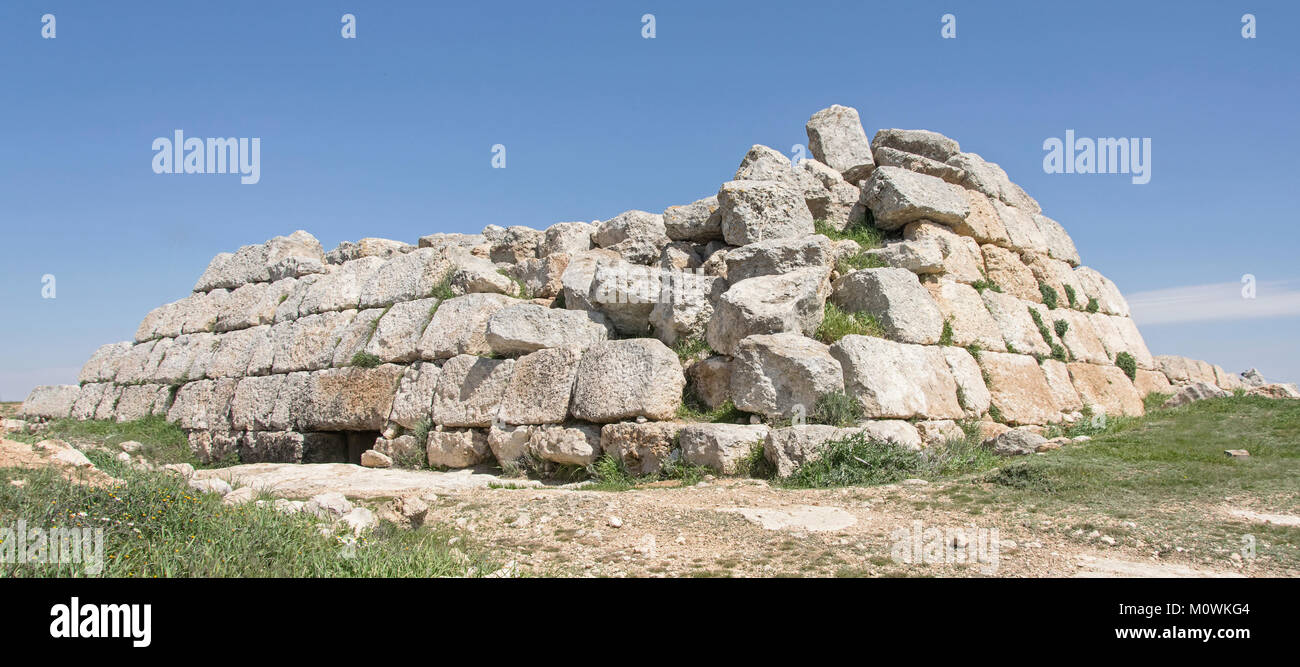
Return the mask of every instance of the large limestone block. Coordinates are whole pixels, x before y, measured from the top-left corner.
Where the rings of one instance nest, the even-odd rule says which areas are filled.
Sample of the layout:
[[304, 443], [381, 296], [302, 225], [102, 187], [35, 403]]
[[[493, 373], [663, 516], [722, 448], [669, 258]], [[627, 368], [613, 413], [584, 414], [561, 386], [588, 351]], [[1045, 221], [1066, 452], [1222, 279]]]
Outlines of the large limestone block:
[[1000, 201], [993, 201], [994, 206], [1008, 234], [1010, 247], [1018, 251], [1027, 252], [1046, 253], [1048, 248], [1046, 239], [1033, 218], [1033, 213], [1014, 206], [1010, 206]]
[[486, 432], [481, 429], [466, 429], [457, 428], [433, 430], [429, 433], [426, 452], [429, 465], [438, 468], [463, 468], [473, 466], [486, 461], [490, 453]]
[[945, 346], [940, 349], [957, 386], [957, 397], [962, 408], [968, 417], [977, 417], [987, 412], [991, 399], [991, 394], [982, 377], [982, 371], [974, 357], [966, 349], [959, 347]]
[[109, 385], [105, 390], [101, 399], [93, 411], [92, 418], [98, 420], [114, 420], [116, 405], [124, 388], [120, 385]]
[[[372, 237], [366, 237], [355, 242], [343, 241], [334, 249], [326, 253], [325, 260], [327, 264], [339, 264], [364, 257], [377, 257], [385, 260], [396, 255], [413, 251], [416, 247], [401, 241]], [[470, 235], [434, 235], [420, 238], [419, 247], [424, 248], [445, 245], [455, 245], [466, 237], [473, 237]]]
[[688, 424], [681, 429], [679, 439], [683, 460], [690, 464], [708, 467], [720, 474], [736, 474], [741, 462], [747, 458], [756, 445], [761, 445], [766, 439], [769, 429], [764, 425], [711, 424]]
[[579, 362], [571, 409], [574, 418], [597, 423], [603, 423], [639, 417], [656, 420], [672, 419], [680, 404], [685, 378], [676, 354], [656, 339], [631, 339], [601, 342], [587, 349]]
[[385, 309], [379, 308], [360, 310], [347, 326], [340, 331], [332, 356], [332, 366], [339, 367], [352, 365], [355, 356], [366, 351], [366, 347], [375, 333]]
[[[887, 242], [884, 246], [866, 251], [867, 254], [881, 261], [886, 266], [904, 269], [916, 274], [937, 275], [945, 272], [943, 252], [936, 241], [928, 239], [919, 239], [893, 242]], [[920, 223], [910, 223], [909, 228]]]
[[[307, 284], [297, 308], [297, 318], [312, 314], [358, 308], [361, 302], [362, 291], [375, 275], [379, 268], [385, 264], [385, 260], [372, 256], [349, 261], [342, 264], [330, 267], [330, 271]], [[292, 301], [299, 288], [296, 286], [286, 303]], [[277, 309], [276, 322], [282, 322], [281, 309]]]
[[674, 345], [679, 341], [704, 337], [716, 303], [727, 288], [727, 281], [722, 278], [686, 271], [671, 271], [665, 277], [668, 287], [662, 291], [660, 300], [653, 305], [648, 318], [655, 337], [669, 345]]
[[155, 384], [144, 384], [123, 387], [122, 392], [114, 409], [115, 420], [120, 423], [138, 420], [156, 414], [165, 414], [167, 407], [167, 402], [170, 397], [170, 389], [167, 385]]
[[813, 415], [819, 396], [844, 390], [842, 366], [830, 353], [828, 346], [796, 333], [782, 333], [773, 335], [754, 335], [740, 341], [732, 366], [730, 395], [738, 409], [775, 418], [786, 418]]
[[1070, 376], [1075, 388], [1084, 404], [1094, 406], [1094, 413], [1098, 405], [1106, 415], [1142, 416], [1145, 412], [1142, 397], [1124, 372], [1118, 367], [1077, 362], [1068, 364]]
[[956, 141], [936, 132], [925, 130], [912, 130], [892, 129], [880, 129], [872, 139], [871, 146], [873, 150], [885, 147], [919, 155], [936, 161], [943, 162], [960, 153], [960, 147]]
[[[1220, 366], [1215, 365], [1213, 366], [1215, 373], [1217, 386], [1223, 389], [1231, 391], [1238, 389], [1245, 389], [1245, 384], [1241, 378], [1228, 372]], [[1141, 366], [1140, 360], [1138, 365]]]
[[176, 423], [185, 430], [230, 430], [230, 406], [233, 401], [238, 382], [237, 378], [224, 378], [217, 380], [202, 380], [184, 384], [178, 389], [167, 415], [167, 420]]
[[830, 353], [843, 367], [845, 390], [862, 404], [865, 417], [906, 419], [916, 416], [931, 419], [961, 418], [964, 413], [957, 395], [957, 384], [940, 347], [906, 344], [866, 336], [848, 335], [830, 347]]
[[441, 249], [457, 248], [471, 251], [477, 247], [485, 247], [488, 243], [487, 238], [481, 234], [449, 233], [436, 233], [420, 237], [418, 241], [418, 247], [422, 248], [429, 247]]
[[167, 384], [173, 384], [205, 377], [208, 367], [211, 363], [220, 344], [220, 339], [216, 334], [206, 333], [198, 333], [176, 338], [151, 376], [152, 381]]
[[1111, 358], [1097, 330], [1093, 324], [1093, 319], [1088, 313], [1067, 309], [1051, 311], [1051, 322], [1044, 321], [1050, 327], [1055, 327], [1055, 320], [1060, 319], [1067, 322], [1068, 327], [1062, 341], [1075, 360], [1099, 364], [1110, 363]]
[[1074, 243], [1062, 225], [1056, 221], [1040, 214], [1033, 215], [1033, 220], [1045, 240], [1047, 252], [1052, 258], [1065, 262], [1071, 266], [1078, 266], [1081, 262], [1079, 254]]
[[476, 293], [453, 298], [440, 303], [417, 344], [417, 352], [423, 360], [446, 359], [460, 354], [481, 355], [491, 354], [492, 350], [486, 339], [487, 324], [491, 316], [503, 308], [520, 302], [504, 295], [483, 293]]
[[560, 297], [567, 309], [596, 310], [596, 306], [590, 302], [590, 295], [597, 265], [601, 263], [616, 263], [622, 261], [621, 257], [613, 251], [600, 249], [573, 254], [561, 277], [562, 288]]
[[111, 382], [93, 382], [81, 385], [70, 411], [70, 417], [81, 421], [93, 419], [96, 408], [103, 399], [104, 395], [108, 389], [113, 386]]
[[493, 263], [517, 263], [537, 256], [538, 245], [542, 243], [546, 232], [519, 225], [503, 229], [497, 227], [490, 235], [487, 228], [483, 231], [490, 244], [489, 257]]
[[394, 364], [384, 364], [373, 368], [354, 367], [329, 369], [312, 372], [304, 390], [295, 401], [298, 429], [305, 431], [378, 431], [382, 429], [391, 411], [392, 404], [405, 367]]
[[788, 273], [799, 269], [829, 267], [831, 263], [831, 241], [823, 235], [813, 235], [808, 237], [774, 239], [752, 243], [728, 252], [725, 259], [727, 267], [727, 280], [733, 283], [759, 276]]
[[298, 428], [300, 423], [301, 410], [312, 386], [314, 372], [301, 371], [282, 375], [283, 379], [278, 393], [275, 398], [271, 413], [267, 419], [269, 428], [273, 430], [293, 430]]
[[785, 155], [767, 146], [757, 144], [752, 146], [743, 159], [733, 178], [734, 181], [775, 181], [802, 195], [805, 201], [826, 195], [825, 189], [817, 179], [808, 171], [796, 168]]
[[1137, 369], [1133, 385], [1143, 399], [1150, 394], [1154, 393], [1167, 394], [1173, 393], [1172, 385], [1167, 377], [1161, 372], [1157, 370], [1151, 370]]
[[606, 318], [599, 312], [545, 308], [539, 305], [523, 303], [497, 310], [488, 320], [485, 332], [486, 341], [494, 354], [510, 356], [525, 354], [548, 348], [565, 348], [581, 350], [609, 338], [610, 326]]
[[600, 224], [592, 235], [592, 239], [599, 247], [608, 249], [617, 253], [627, 261], [637, 264], [649, 264], [658, 258], [663, 248], [670, 242], [662, 215], [632, 209]]
[[[1082, 285], [1068, 264], [1063, 261], [1051, 258], [1041, 253], [1033, 253], [1022, 257], [1037, 282], [1052, 288], [1057, 294], [1058, 308], [1066, 308], [1070, 307], [1068, 287], [1074, 291], [1075, 297], [1075, 306], [1080, 307], [1086, 305], [1086, 298], [1081, 296], [1084, 292]], [[1078, 302], [1083, 299], [1083, 303]]]
[[885, 230], [898, 229], [913, 221], [925, 219], [935, 222], [952, 225], [961, 224], [969, 212], [969, 203], [962, 189], [937, 178], [894, 167], [880, 167], [875, 169], [863, 188], [861, 201], [873, 214], [876, 226]]
[[1115, 283], [1093, 269], [1085, 266], [1079, 266], [1073, 270], [1085, 290], [1084, 302], [1089, 298], [1097, 298], [1100, 312], [1126, 317], [1130, 316], [1129, 306]]
[[441, 369], [433, 363], [417, 361], [406, 367], [399, 384], [388, 420], [393, 423], [406, 429], [415, 429], [422, 421], [431, 419], [433, 397], [439, 381]]
[[530, 439], [535, 426], [529, 425], [509, 425], [499, 421], [494, 421], [487, 431], [487, 442], [493, 456], [503, 468], [511, 464], [522, 467], [528, 457], [533, 455], [530, 444]]
[[822, 221], [837, 230], [843, 230], [852, 223], [862, 221], [865, 216], [865, 208], [860, 205], [861, 191], [857, 185], [847, 182], [839, 172], [817, 160], [809, 159], [801, 159], [796, 167], [805, 171], [821, 184], [822, 190], [812, 198], [805, 195], [805, 203], [816, 221]]
[[279, 304], [279, 296], [291, 292], [296, 279], [291, 278], [273, 283], [248, 283], [230, 291], [220, 304], [214, 326], [214, 331], [223, 332], [266, 324], [273, 323], [276, 309]]
[[363, 284], [359, 297], [359, 304], [362, 308], [385, 307], [401, 301], [407, 301], [430, 296], [435, 288], [454, 267], [446, 252], [431, 248], [421, 248], [409, 253], [396, 255], [383, 262]]
[[[271, 324], [261, 326], [228, 332], [220, 336], [217, 347], [208, 363], [205, 374], [208, 378], [238, 377], [268, 373], [273, 363], [274, 343]], [[255, 358], [260, 361], [256, 368], [251, 367]]]
[[750, 335], [795, 332], [810, 336], [815, 332], [823, 319], [825, 301], [830, 291], [827, 270], [814, 268], [795, 271], [787, 274], [762, 276], [733, 283], [717, 302], [706, 330], [706, 338], [712, 349], [724, 354], [733, 354], [740, 340]]
[[118, 371], [113, 380], [119, 384], [128, 384], [141, 382], [145, 380], [150, 369], [150, 356], [158, 341], [149, 341], [135, 345], [121, 357], [118, 367]]
[[869, 313], [877, 319], [890, 339], [905, 343], [932, 344], [938, 342], [943, 329], [943, 317], [935, 301], [913, 273], [905, 269], [891, 268], [861, 269], [840, 277], [834, 284], [831, 300], [844, 311]]
[[[499, 271], [496, 265], [488, 259], [460, 252], [454, 259], [454, 264], [450, 271], [450, 288], [453, 293], [459, 295], [470, 293], [494, 293], [518, 296], [518, 287], [510, 277]], [[537, 261], [537, 258], [530, 258], [522, 261]]]
[[195, 294], [182, 301], [185, 305], [182, 310], [183, 320], [181, 327], [181, 334], [205, 332], [211, 332], [215, 330], [217, 318], [230, 294], [228, 290], [218, 289], [204, 294]]
[[[184, 325], [194, 306], [201, 299], [205, 298], [205, 294], [193, 294], [181, 299], [161, 306], [150, 313], [141, 324], [141, 329], [137, 331], [137, 343], [162, 337], [175, 337], [181, 335]], [[145, 336], [141, 337], [140, 333], [152, 320], [152, 330]]]
[[573, 348], [538, 349], [517, 359], [500, 402], [497, 419], [508, 424], [538, 424], [563, 422], [567, 417], [581, 351]]
[[965, 190], [970, 210], [968, 214], [962, 223], [953, 225], [953, 229], [959, 234], [973, 238], [979, 244], [993, 244], [1005, 246], [1010, 244], [1010, 238], [998, 212], [989, 197], [976, 190]]
[[128, 353], [132, 346], [130, 340], [102, 345], [97, 349], [83, 366], [78, 377], [79, 384], [103, 381], [110, 381], [116, 376], [121, 359]]
[[554, 253], [542, 258], [529, 258], [518, 264], [508, 266], [505, 270], [510, 277], [521, 282], [528, 295], [534, 298], [555, 298], [562, 292], [563, 286], [562, 278], [571, 260], [570, 254]]
[[860, 432], [859, 428], [842, 428], [826, 425], [815, 425], [803, 424], [784, 428], [770, 429], [764, 441], [764, 457], [774, 466], [778, 477], [788, 477], [801, 465], [820, 456], [821, 452], [829, 442], [850, 437]]
[[678, 436], [683, 424], [668, 422], [649, 422], [645, 423], [624, 422], [607, 424], [601, 430], [601, 450], [618, 460], [626, 471], [635, 476], [654, 474], [661, 470], [677, 448]]
[[1175, 355], [1159, 355], [1154, 358], [1157, 369], [1164, 374], [1172, 384], [1183, 384], [1191, 382], [1191, 370], [1188, 363], [1189, 359]]
[[965, 173], [963, 169], [946, 163], [911, 153], [888, 147], [883, 146], [875, 150], [874, 156], [877, 166], [887, 166], [901, 168], [918, 173], [939, 178], [949, 183], [959, 185], [964, 181]]
[[686, 205], [667, 207], [662, 216], [667, 236], [674, 241], [686, 241], [705, 242], [722, 239], [721, 215], [717, 197], [713, 195]]
[[434, 423], [450, 427], [488, 427], [492, 423], [510, 380], [516, 361], [511, 359], [491, 359], [468, 355], [457, 355], [443, 364], [432, 404], [432, 419]]
[[272, 371], [276, 373], [323, 369], [331, 366], [335, 349], [343, 333], [357, 315], [355, 309], [338, 312], [328, 312], [311, 315], [289, 322], [279, 323], [272, 327], [275, 349]]
[[533, 455], [543, 460], [568, 465], [586, 466], [596, 461], [602, 455], [601, 442], [601, 426], [585, 424], [548, 425], [535, 426], [531, 429], [528, 446]]
[[1004, 422], [1012, 425], [1045, 424], [1057, 422], [1062, 419], [1051, 389], [1042, 369], [1033, 357], [1021, 354], [983, 352], [978, 361], [988, 380], [992, 406], [996, 407]]
[[1022, 262], [1019, 253], [994, 245], [983, 245], [981, 249], [988, 278], [1000, 288], [1002, 292], [1020, 299], [1038, 303], [1042, 302], [1041, 292], [1032, 270]]
[[741, 246], [765, 240], [806, 237], [814, 234], [814, 221], [801, 193], [778, 181], [743, 180], [724, 183], [717, 195], [723, 236], [728, 244]]
[[806, 124], [806, 132], [809, 142], [809, 149], [817, 160], [840, 172], [847, 181], [855, 183], [868, 177], [875, 166], [871, 148], [861, 124], [858, 111], [852, 107], [833, 105], [813, 114]]
[[656, 304], [663, 300], [666, 292], [671, 286], [671, 272], [657, 267], [648, 267], [620, 260], [612, 262], [600, 262], [595, 266], [586, 303], [590, 304], [590, 309], [603, 313], [617, 332], [625, 336], [644, 336], [650, 334], [650, 315]]
[[951, 325], [953, 344], [963, 347], [976, 345], [985, 350], [1005, 351], [1005, 344], [1001, 330], [976, 289], [967, 284], [947, 281], [926, 282], [925, 286], [934, 298], [943, 319]]
[[[944, 274], [946, 278], [968, 284], [980, 281], [984, 276], [985, 265], [979, 244], [972, 238], [956, 234], [947, 227], [924, 220], [908, 223], [904, 230], [904, 237], [912, 242], [931, 241], [937, 244], [941, 259], [941, 265], [938, 271]], [[905, 267], [917, 273], [923, 273], [909, 267]]]
[[231, 424], [234, 429], [241, 431], [255, 431], [284, 430], [289, 428], [289, 424], [272, 423], [272, 416], [278, 399], [282, 392], [287, 375], [270, 375], [257, 377], [247, 377], [239, 379], [231, 406]]
[[1063, 413], [1075, 412], [1083, 409], [1083, 403], [1072, 383], [1067, 363], [1052, 359], [1044, 359], [1040, 365], [1047, 383], [1051, 390], [1054, 403], [1057, 410]]
[[20, 407], [18, 414], [24, 418], [57, 419], [65, 418], [70, 415], [80, 393], [80, 387], [76, 385], [42, 385], [34, 388]]
[[1099, 314], [1093, 314], [1093, 319], [1104, 318], [1109, 321], [1111, 328], [1117, 336], [1123, 351], [1129, 352], [1134, 358], [1138, 367], [1150, 370], [1156, 367], [1155, 361], [1137, 327], [1132, 317]]
[[996, 321], [1009, 350], [1019, 354], [1042, 355], [1050, 355], [1051, 349], [1040, 333], [1029, 312], [1030, 302], [1023, 301], [1009, 294], [996, 292], [990, 289], [981, 291], [981, 297], [990, 313]]
[[299, 230], [288, 236], [278, 236], [259, 245], [242, 246], [236, 253], [221, 253], [214, 258], [194, 288], [194, 292], [205, 292], [219, 288], [233, 289], [250, 282], [264, 282], [287, 277], [297, 277], [323, 270], [324, 252], [319, 242], [309, 233]]
[[537, 247], [537, 258], [544, 258], [554, 255], [569, 255], [590, 250], [592, 246], [592, 235], [596, 228], [589, 223], [581, 222], [561, 222], [550, 226], [544, 231], [543, 236]]
[[433, 297], [397, 303], [387, 310], [380, 319], [365, 349], [366, 353], [377, 356], [382, 362], [406, 363], [418, 359], [417, 346], [431, 317], [432, 309], [439, 304], [439, 300]]

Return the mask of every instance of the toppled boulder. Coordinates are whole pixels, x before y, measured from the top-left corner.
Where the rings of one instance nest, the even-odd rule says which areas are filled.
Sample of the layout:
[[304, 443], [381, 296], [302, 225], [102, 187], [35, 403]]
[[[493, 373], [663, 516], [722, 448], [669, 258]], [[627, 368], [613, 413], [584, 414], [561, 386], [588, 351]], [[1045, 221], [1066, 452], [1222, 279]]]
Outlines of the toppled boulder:
[[1046, 438], [1032, 431], [1023, 429], [1010, 429], [992, 439], [989, 445], [993, 452], [1000, 456], [1016, 456], [1034, 454], [1040, 446], [1048, 442]]
[[1223, 390], [1212, 384], [1201, 382], [1196, 382], [1182, 387], [1172, 396], [1163, 403], [1162, 408], [1174, 408], [1189, 404], [1196, 401], [1212, 398], [1220, 398], [1230, 396], [1229, 392]]
[[871, 148], [861, 124], [858, 111], [851, 107], [834, 105], [814, 113], [805, 126], [809, 144], [809, 149], [817, 160], [841, 173], [846, 181], [855, 183], [868, 177], [875, 167]]

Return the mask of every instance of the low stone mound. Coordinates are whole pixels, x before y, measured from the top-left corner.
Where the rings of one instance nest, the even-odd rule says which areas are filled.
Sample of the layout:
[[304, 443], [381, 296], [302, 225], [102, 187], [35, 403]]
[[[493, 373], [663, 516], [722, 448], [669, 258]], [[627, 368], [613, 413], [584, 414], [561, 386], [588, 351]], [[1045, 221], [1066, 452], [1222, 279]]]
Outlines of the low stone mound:
[[[717, 193], [661, 212], [628, 211], [606, 221], [557, 223], [543, 230], [490, 225], [477, 234], [433, 233], [415, 243], [368, 238], [327, 251], [305, 230], [215, 256], [188, 296], [147, 313], [132, 340], [104, 345], [87, 360], [76, 386], [37, 387], [22, 407], [24, 417], [129, 420], [160, 414], [187, 430], [193, 450], [206, 461], [235, 458], [245, 463], [361, 463], [398, 466], [583, 465], [608, 452], [635, 472], [652, 472], [678, 457], [728, 473], [760, 442], [773, 466], [786, 473], [844, 428], [804, 426], [826, 397], [856, 405], [860, 429], [910, 448], [924, 448], [960, 432], [958, 419], [1027, 427], [1072, 422], [1086, 414], [1142, 415], [1144, 396], [1202, 382], [1226, 390], [1265, 384], [1255, 371], [1245, 381], [1203, 361], [1151, 355], [1116, 284], [1082, 262], [1069, 234], [997, 166], [937, 132], [881, 128], [869, 142], [856, 110], [838, 105], [814, 113], [806, 127], [812, 157], [795, 164], [770, 147], [753, 145]], [[686, 425], [676, 420], [685, 395], [715, 408], [731, 403], [772, 426]], [[843, 236], [866, 227], [885, 239], [880, 248], [863, 248]], [[850, 335], [834, 332], [846, 319], [859, 323]]]

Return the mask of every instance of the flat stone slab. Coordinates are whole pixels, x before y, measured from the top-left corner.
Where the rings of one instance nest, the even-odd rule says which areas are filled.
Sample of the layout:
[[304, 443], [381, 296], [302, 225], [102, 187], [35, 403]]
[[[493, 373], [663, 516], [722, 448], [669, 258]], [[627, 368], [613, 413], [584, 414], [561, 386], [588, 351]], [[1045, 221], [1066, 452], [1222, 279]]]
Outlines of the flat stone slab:
[[1073, 577], [1078, 578], [1245, 578], [1240, 573], [1198, 569], [1176, 564], [1127, 561], [1118, 559], [1086, 557], [1080, 561], [1080, 569]]
[[445, 472], [429, 470], [373, 469], [351, 464], [295, 464], [261, 463], [232, 466], [227, 468], [196, 471], [194, 479], [220, 478], [236, 486], [251, 486], [259, 491], [290, 499], [306, 499], [321, 493], [336, 491], [349, 498], [369, 499], [407, 495], [441, 494], [477, 488], [485, 488], [494, 483], [532, 487], [543, 487], [541, 481], [518, 479], [505, 479], [481, 469], [470, 468]]
[[748, 521], [768, 530], [801, 530], [817, 532], [839, 531], [854, 525], [858, 520], [842, 508], [814, 506], [797, 506], [787, 510], [768, 508], [723, 508], [718, 511], [741, 514]]
[[1291, 527], [1300, 527], [1300, 516], [1281, 514], [1277, 514], [1261, 513], [1245, 509], [1232, 509], [1227, 511], [1229, 515], [1257, 523], [1268, 524]]

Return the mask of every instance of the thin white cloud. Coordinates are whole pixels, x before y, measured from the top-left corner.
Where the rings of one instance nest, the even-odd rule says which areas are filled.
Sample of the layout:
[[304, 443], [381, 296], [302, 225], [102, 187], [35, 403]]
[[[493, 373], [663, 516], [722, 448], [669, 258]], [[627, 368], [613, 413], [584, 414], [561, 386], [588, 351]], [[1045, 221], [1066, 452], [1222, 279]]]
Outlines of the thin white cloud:
[[1140, 325], [1153, 325], [1199, 321], [1243, 320], [1295, 316], [1300, 316], [1300, 292], [1294, 281], [1257, 282], [1254, 298], [1244, 298], [1242, 283], [1221, 283], [1170, 288], [1133, 293], [1127, 296], [1134, 320]]

